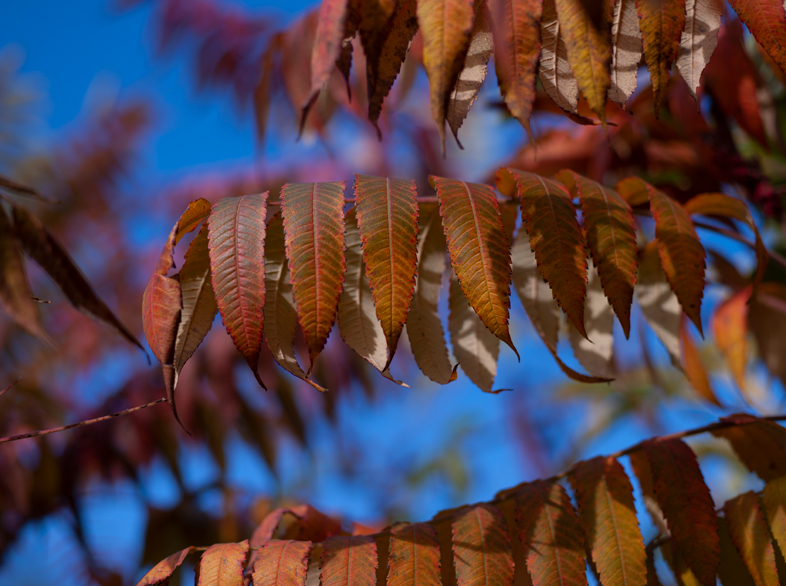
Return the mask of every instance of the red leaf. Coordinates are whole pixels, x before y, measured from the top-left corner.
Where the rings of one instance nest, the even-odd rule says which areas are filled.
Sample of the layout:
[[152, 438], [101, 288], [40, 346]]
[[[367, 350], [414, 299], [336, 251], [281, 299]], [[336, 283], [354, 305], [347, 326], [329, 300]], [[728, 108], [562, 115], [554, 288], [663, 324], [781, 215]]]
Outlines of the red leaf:
[[248, 541], [237, 543], [216, 544], [209, 547], [202, 555], [197, 571], [197, 586], [243, 586], [245, 562], [249, 550]]
[[730, 0], [731, 5], [748, 28], [756, 40], [781, 69], [786, 73], [786, 15], [782, 0]]
[[714, 430], [713, 435], [727, 440], [743, 464], [752, 472], [756, 474], [766, 482], [772, 481], [782, 476], [786, 476], [786, 429], [774, 422], [754, 419], [744, 414], [739, 414], [750, 422], [746, 425], [742, 425], [745, 421], [739, 421], [737, 426]]
[[190, 546], [169, 556], [160, 562], [155, 566], [138, 582], [136, 586], [167, 586], [174, 572], [183, 562], [188, 555], [194, 550], [194, 546]]
[[437, 586], [441, 585], [440, 566], [440, 552], [436, 532], [431, 525], [424, 523], [394, 525], [390, 532], [390, 550], [389, 555], [388, 586]]
[[278, 541], [272, 540], [263, 544], [253, 568], [253, 586], [304, 586], [307, 574], [309, 553], [311, 549], [311, 542], [303, 541]]
[[458, 586], [513, 586], [514, 570], [510, 536], [503, 516], [497, 507], [487, 504], [479, 504], [454, 517], [452, 527], [452, 539], [456, 573]]
[[377, 553], [376, 544], [372, 536], [335, 536], [325, 541], [322, 557], [321, 580], [321, 586], [376, 586]]

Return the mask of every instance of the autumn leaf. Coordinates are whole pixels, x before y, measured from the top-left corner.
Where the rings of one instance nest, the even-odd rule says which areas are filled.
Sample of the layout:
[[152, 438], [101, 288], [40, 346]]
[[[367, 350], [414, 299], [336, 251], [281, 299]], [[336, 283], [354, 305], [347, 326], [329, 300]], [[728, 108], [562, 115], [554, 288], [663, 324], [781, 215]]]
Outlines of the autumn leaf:
[[265, 138], [271, 101], [271, 95], [274, 87], [275, 63], [276, 56], [280, 53], [284, 38], [283, 33], [277, 33], [270, 39], [269, 43], [262, 56], [261, 73], [259, 80], [254, 91], [253, 102], [257, 139], [260, 144]]
[[607, 378], [611, 375], [613, 347], [613, 311], [603, 292], [598, 272], [590, 261], [588, 272], [587, 292], [585, 300], [585, 325], [589, 339], [585, 338], [576, 330], [574, 326], [570, 325], [569, 338], [576, 358], [583, 367], [594, 376], [600, 378]]
[[720, 563], [718, 569], [718, 577], [722, 586], [756, 586], [729, 534], [728, 525], [725, 518], [718, 516], [718, 521], [720, 541]]
[[779, 283], [768, 283], [760, 284], [751, 298], [748, 311], [748, 323], [749, 331], [754, 335], [758, 347], [759, 355], [772, 375], [779, 377], [781, 381], [786, 381], [786, 363], [783, 359], [786, 342], [786, 292], [786, 286]]
[[424, 523], [414, 523], [412, 524], [398, 524], [393, 526], [390, 531], [388, 586], [437, 586], [441, 583], [440, 572], [440, 559], [439, 546], [436, 533], [432, 525]]
[[747, 363], [747, 324], [748, 304], [752, 291], [752, 287], [747, 287], [731, 296], [720, 304], [712, 315], [710, 321], [710, 327], [717, 347], [724, 359], [725, 363], [734, 377], [740, 389], [745, 389], [745, 378]]
[[322, 556], [321, 579], [321, 586], [376, 586], [377, 550], [374, 538], [370, 536], [337, 536], [328, 538], [324, 543], [324, 548]]
[[211, 546], [202, 554], [197, 573], [197, 586], [243, 586], [244, 572], [246, 558], [249, 550], [248, 541], [238, 543], [215, 544]]
[[323, 348], [336, 317], [338, 300], [342, 287], [346, 265], [344, 253], [344, 182], [328, 183], [287, 184], [282, 187], [281, 195], [287, 257], [295, 304], [299, 321], [304, 333], [309, 352], [312, 370], [315, 360]]
[[263, 544], [253, 569], [253, 586], [301, 586], [305, 584], [308, 566], [308, 559], [312, 544], [308, 541], [278, 540], [270, 540]]
[[745, 466], [763, 480], [769, 482], [786, 475], [786, 429], [773, 422], [757, 420], [751, 416], [749, 424], [713, 430], [712, 434], [717, 437], [726, 439], [731, 445], [734, 451]]
[[217, 303], [223, 322], [235, 345], [245, 358], [260, 386], [266, 388], [258, 372], [258, 361], [261, 349], [263, 324], [263, 308], [265, 300], [265, 276], [264, 253], [265, 225], [268, 192], [261, 194], [227, 198], [221, 200], [214, 205], [208, 220], [209, 253], [213, 287]]
[[558, 18], [555, 0], [542, 0], [541, 37], [541, 53], [538, 71], [538, 76], [548, 96], [561, 108], [565, 111], [577, 115], [578, 89], [578, 84], [568, 60], [567, 49], [562, 26]]
[[698, 101], [697, 93], [700, 86], [702, 73], [709, 62], [718, 42], [718, 36], [724, 4], [719, 0], [685, 0], [685, 26], [680, 39], [678, 56], [676, 61], [678, 70], [688, 86], [691, 96]]
[[620, 104], [625, 104], [637, 87], [637, 74], [642, 52], [642, 40], [635, 0], [617, 0], [614, 4], [611, 31], [611, 50], [612, 58], [610, 68], [610, 86], [608, 94], [609, 99]]
[[302, 105], [301, 127], [306, 118], [308, 110], [313, 104], [323, 86], [325, 86], [330, 77], [341, 54], [349, 10], [350, 0], [323, 0], [320, 5], [319, 14], [312, 54], [311, 65], [311, 93]]
[[763, 500], [770, 528], [782, 554], [786, 551], [786, 476], [774, 479], [767, 483], [763, 492]]
[[742, 21], [746, 26], [759, 44], [782, 70], [786, 72], [786, 54], [784, 50], [786, 46], [786, 15], [782, 0], [730, 0], [730, 4]]
[[668, 352], [673, 366], [681, 365], [681, 351], [679, 338], [682, 312], [678, 299], [671, 289], [660, 263], [657, 251], [657, 244], [654, 240], [644, 248], [639, 266], [638, 282], [636, 290], [639, 303], [646, 321]]
[[720, 404], [712, 388], [707, 370], [702, 360], [698, 349], [687, 327], [686, 321], [683, 318], [680, 328], [681, 363], [685, 374], [692, 387], [695, 389], [701, 398], [720, 406]]
[[509, 586], [513, 584], [514, 569], [510, 538], [504, 517], [498, 508], [489, 504], [479, 504], [455, 516], [452, 525], [452, 545], [458, 586]]
[[770, 533], [759, 503], [759, 498], [754, 492], [749, 491], [726, 502], [724, 506], [725, 515], [730, 535], [757, 586], [777, 586], [779, 582], [775, 561], [775, 554]]
[[157, 564], [138, 582], [136, 586], [167, 586], [169, 583], [174, 572], [183, 562], [188, 555], [194, 550], [194, 546], [190, 546], [169, 556]]

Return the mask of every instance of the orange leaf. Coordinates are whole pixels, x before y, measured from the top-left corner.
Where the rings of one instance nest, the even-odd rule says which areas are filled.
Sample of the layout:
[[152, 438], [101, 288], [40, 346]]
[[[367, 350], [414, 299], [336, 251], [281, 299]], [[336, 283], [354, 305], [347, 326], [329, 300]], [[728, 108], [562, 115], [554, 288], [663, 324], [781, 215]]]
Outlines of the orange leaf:
[[465, 296], [486, 327], [518, 355], [509, 333], [508, 325], [510, 301], [509, 296], [511, 274], [510, 245], [505, 235], [495, 191], [489, 186], [430, 176], [430, 181], [436, 190], [440, 201], [440, 214], [442, 218], [452, 265]]
[[149, 571], [143, 577], [135, 586], [167, 586], [169, 583], [174, 572], [183, 562], [188, 555], [194, 550], [194, 546], [190, 546], [169, 556], [160, 562]]
[[355, 175], [355, 192], [358, 224], [366, 270], [378, 317], [384, 331], [388, 349], [388, 356], [383, 368], [387, 368], [395, 352], [409, 309], [414, 290], [417, 259], [418, 211], [415, 182], [359, 175]]
[[612, 60], [610, 68], [610, 78], [609, 99], [624, 105], [636, 89], [638, 68], [642, 52], [642, 42], [635, 0], [617, 0], [614, 5], [612, 19], [611, 36]]
[[665, 95], [669, 79], [669, 72], [672, 64], [678, 55], [682, 33], [685, 26], [686, 14], [686, 0], [636, 0], [636, 4], [643, 41], [644, 53], [644, 58], [648, 68], [653, 88], [654, 106], [655, 117], [659, 117], [662, 99]]
[[502, 97], [508, 109], [533, 138], [529, 121], [535, 96], [536, 72], [541, 47], [540, 28], [540, 21], [542, 13], [542, 0], [489, 0], [495, 49], [495, 68]]
[[417, 15], [423, 40], [423, 61], [429, 80], [432, 116], [437, 125], [443, 149], [445, 151], [445, 131], [444, 127], [448, 101], [463, 66], [463, 60], [468, 48], [474, 20], [473, 0], [417, 0]]
[[454, 517], [452, 528], [452, 539], [457, 581], [458, 586], [512, 586], [514, 577], [514, 570], [510, 536], [503, 516], [497, 507], [489, 504], [479, 504]]
[[646, 552], [636, 516], [631, 483], [624, 469], [616, 459], [609, 457], [599, 457], [579, 463], [570, 479], [575, 491], [580, 521], [602, 584], [606, 586], [626, 586], [641, 585], [646, 582]]
[[718, 306], [710, 320], [710, 327], [717, 346], [727, 366], [733, 375], [739, 387], [744, 390], [747, 361], [747, 324], [748, 304], [752, 291], [752, 287], [748, 287], [731, 296]]
[[265, 279], [264, 248], [266, 207], [268, 192], [259, 195], [225, 198], [215, 204], [208, 220], [209, 252], [213, 286], [217, 303], [223, 322], [235, 345], [245, 358], [258, 383], [265, 388], [258, 371], [258, 361], [261, 350], [265, 299]]
[[650, 192], [653, 188], [638, 177], [629, 177], [619, 181], [616, 185], [616, 190], [627, 203], [631, 206], [637, 206], [649, 202]]
[[584, 554], [584, 538], [581, 526], [565, 489], [556, 482], [537, 481], [520, 488], [516, 493], [516, 516], [520, 532], [520, 540], [527, 557], [527, 567], [534, 586], [585, 586], [587, 583]]
[[344, 250], [344, 182], [328, 183], [288, 184], [282, 187], [281, 196], [286, 245], [286, 250], [298, 319], [303, 330], [309, 351], [312, 369], [315, 360], [323, 348], [336, 317], [338, 300], [342, 287], [346, 265]]
[[388, 575], [388, 586], [437, 586], [441, 585], [440, 566], [440, 552], [435, 529], [431, 525], [424, 523], [394, 525], [390, 532], [389, 568]]
[[728, 525], [725, 518], [718, 516], [718, 521], [720, 541], [720, 563], [718, 569], [718, 577], [722, 586], [756, 586], [729, 534]]
[[687, 378], [691, 385], [703, 399], [720, 406], [720, 404], [712, 388], [706, 368], [702, 361], [698, 350], [688, 330], [685, 320], [682, 320], [680, 331], [680, 340], [682, 363], [683, 369]]
[[736, 497], [725, 504], [724, 508], [730, 536], [753, 578], [757, 586], [777, 586], [779, 581], [771, 535], [761, 509], [758, 496], [754, 492], [750, 491]]
[[578, 90], [578, 84], [568, 61], [567, 49], [563, 31], [557, 15], [555, 0], [543, 0], [540, 31], [542, 43], [538, 72], [539, 78], [548, 96], [563, 110], [572, 114], [577, 114]]
[[756, 40], [781, 69], [786, 72], [786, 54], [784, 50], [786, 46], [786, 16], [782, 0], [730, 0], [730, 4]]
[[722, 0], [686, 0], [685, 5], [686, 9], [685, 26], [681, 36], [677, 61], [677, 68], [687, 84], [691, 96], [698, 101], [697, 92], [700, 86], [702, 73], [709, 62], [718, 42], [718, 37], [724, 5]]
[[586, 292], [587, 274], [586, 248], [570, 195], [561, 183], [530, 173], [508, 168], [497, 173], [498, 183], [505, 174], [511, 174], [515, 180], [521, 202], [522, 218], [541, 274], [551, 288], [557, 302], [583, 337], [587, 337], [584, 322], [584, 300]]
[[253, 586], [305, 586], [311, 542], [286, 540], [287, 541], [270, 540], [263, 544], [253, 569]]
[[782, 476], [769, 481], [764, 489], [763, 496], [763, 500], [765, 507], [770, 528], [782, 554], [786, 551], [786, 477]]
[[334, 536], [324, 542], [324, 548], [322, 556], [321, 581], [322, 586], [376, 586], [377, 550], [374, 538], [370, 536]]
[[657, 439], [644, 442], [642, 450], [651, 468], [654, 496], [663, 512], [672, 536], [672, 548], [694, 574], [702, 585], [713, 586], [719, 561], [719, 542], [714, 504], [693, 452], [685, 443], [677, 439]]
[[758, 420], [751, 418], [751, 423], [747, 425], [741, 425], [715, 430], [711, 433], [715, 436], [726, 439], [731, 445], [734, 451], [746, 467], [765, 481], [769, 482], [782, 476], [786, 475], [786, 429], [771, 421]]
[[209, 547], [202, 555], [197, 571], [197, 586], [242, 586], [244, 579], [244, 571], [246, 559], [249, 550], [248, 541], [237, 543], [216, 544]]

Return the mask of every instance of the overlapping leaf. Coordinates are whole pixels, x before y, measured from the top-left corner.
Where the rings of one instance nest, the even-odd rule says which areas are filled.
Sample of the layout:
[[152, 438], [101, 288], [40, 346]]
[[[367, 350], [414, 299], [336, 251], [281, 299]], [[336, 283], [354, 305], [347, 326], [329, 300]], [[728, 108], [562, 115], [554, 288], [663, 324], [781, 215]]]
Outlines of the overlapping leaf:
[[558, 18], [555, 0], [542, 0], [541, 37], [541, 53], [538, 70], [538, 76], [546, 92], [555, 103], [566, 112], [577, 114], [578, 90], [578, 84], [568, 61], [567, 50], [563, 31]]
[[714, 436], [727, 439], [735, 452], [746, 467], [765, 481], [769, 482], [786, 475], [786, 429], [773, 422], [757, 420], [749, 416], [743, 416], [750, 420], [749, 424], [712, 431]]
[[782, 0], [730, 0], [730, 4], [758, 42], [781, 69], [786, 72], [786, 54], [784, 50], [786, 46], [786, 15]]
[[280, 540], [270, 540], [263, 544], [253, 570], [252, 578], [254, 586], [304, 586], [308, 567], [308, 559], [311, 548], [311, 542], [307, 541]]
[[671, 289], [660, 263], [657, 251], [657, 243], [653, 241], [642, 251], [636, 292], [639, 303], [646, 321], [666, 348], [672, 362], [675, 366], [681, 364], [681, 352], [679, 339], [682, 312], [678, 299]]
[[697, 99], [697, 92], [700, 86], [702, 72], [708, 63], [717, 44], [723, 9], [723, 3], [719, 0], [685, 0], [685, 26], [680, 39], [678, 56], [676, 61], [678, 70], [687, 84], [692, 96]]
[[[322, 87], [327, 83], [341, 54], [349, 10], [350, 0], [324, 0], [320, 5], [318, 21], [312, 55], [311, 66], [311, 94], [301, 107], [306, 111], [313, 103]], [[306, 117], [305, 111], [302, 120]]]
[[576, 358], [583, 367], [594, 376], [600, 378], [606, 378], [610, 377], [613, 349], [613, 310], [603, 292], [599, 275], [593, 264], [589, 262], [587, 292], [585, 300], [585, 325], [589, 339], [585, 338], [571, 325], [569, 334], [569, 338]]
[[396, 524], [390, 531], [388, 586], [437, 586], [441, 585], [440, 570], [440, 552], [436, 532], [431, 525], [424, 523]]
[[611, 31], [611, 55], [609, 99], [620, 104], [624, 104], [636, 89], [638, 68], [642, 53], [642, 42], [635, 0], [617, 0], [614, 4]]
[[194, 547], [190, 546], [176, 553], [169, 556], [157, 564], [138, 582], [136, 586], [167, 586], [169, 583], [174, 572], [183, 562], [188, 555], [193, 551]]
[[720, 549], [721, 555], [718, 570], [718, 577], [722, 586], [756, 586], [729, 534], [728, 525], [725, 518], [718, 516], [718, 521], [720, 541]]
[[248, 541], [238, 543], [215, 544], [211, 546], [202, 554], [198, 570], [197, 586], [243, 586], [244, 572], [246, 558], [249, 550]]
[[325, 541], [322, 557], [321, 578], [322, 586], [376, 586], [377, 552], [376, 544], [373, 537], [361, 535], [343, 537], [335, 536]]
[[748, 304], [753, 288], [748, 287], [732, 295], [717, 307], [710, 320], [710, 327], [716, 344], [727, 366], [741, 389], [745, 389], [745, 378], [747, 363], [747, 322]]
[[783, 334], [786, 329], [786, 286], [780, 283], [772, 282], [767, 282], [759, 285], [749, 303], [748, 318], [748, 328], [754, 336], [758, 347], [759, 355], [771, 373], [779, 378], [782, 382], [786, 382], [786, 363], [783, 359], [786, 339]]
[[715, 404], [721, 406], [712, 388], [707, 370], [702, 360], [697, 347], [687, 327], [686, 321], [682, 320], [680, 331], [681, 363], [685, 374], [692, 387], [696, 390], [700, 397]]
[[458, 586], [509, 586], [513, 584], [514, 570], [510, 536], [503, 516], [497, 507], [487, 504], [481, 504], [458, 514], [452, 522], [452, 540], [457, 582]]
[[736, 497], [725, 504], [724, 509], [730, 536], [753, 578], [757, 586], [777, 586], [779, 582], [775, 561], [775, 554], [769, 529], [761, 509], [758, 496], [754, 493], [749, 491]]
[[786, 551], [786, 476], [782, 476], [767, 483], [764, 489], [763, 496], [763, 501], [765, 508], [770, 529], [775, 540], [782, 554]]

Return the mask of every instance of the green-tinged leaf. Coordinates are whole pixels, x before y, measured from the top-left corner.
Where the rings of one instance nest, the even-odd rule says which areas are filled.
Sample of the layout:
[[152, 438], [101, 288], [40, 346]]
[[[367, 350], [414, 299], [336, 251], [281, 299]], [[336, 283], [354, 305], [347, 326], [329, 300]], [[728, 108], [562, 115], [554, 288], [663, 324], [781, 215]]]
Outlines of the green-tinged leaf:
[[190, 546], [169, 556], [160, 562], [155, 566], [138, 582], [136, 586], [167, 586], [169, 583], [174, 572], [183, 562], [188, 555], [194, 550], [194, 546]]
[[763, 496], [763, 500], [770, 528], [782, 554], [786, 555], [786, 476], [782, 476], [768, 482], [764, 489]]
[[527, 556], [527, 567], [534, 586], [587, 586], [584, 554], [584, 535], [578, 519], [565, 489], [556, 482], [537, 481], [520, 488], [516, 493], [516, 516], [519, 528], [521, 544]]
[[530, 117], [535, 97], [536, 74], [541, 45], [540, 21], [542, 14], [542, 0], [489, 0], [495, 49], [495, 68], [502, 97], [509, 111], [522, 125], [531, 137]]
[[14, 232], [21, 247], [56, 283], [74, 307], [91, 317], [108, 325], [130, 342], [144, 351], [142, 346], [136, 338], [119, 320], [98, 296], [69, 254], [55, 239], [36, 216], [24, 208], [13, 205]]
[[433, 118], [437, 125], [444, 152], [445, 146], [445, 124], [448, 100], [463, 66], [463, 60], [469, 46], [474, 20], [473, 0], [417, 0], [417, 16], [423, 41], [423, 63], [429, 79], [431, 109]]
[[685, 26], [680, 39], [679, 50], [676, 63], [679, 71], [688, 86], [690, 94], [697, 100], [697, 92], [700, 86], [702, 73], [709, 61], [718, 42], [718, 37], [724, 5], [723, 0], [685, 0]]
[[752, 291], [752, 287], [748, 287], [735, 293], [720, 304], [710, 318], [710, 328], [717, 347], [724, 359], [726, 365], [733, 375], [740, 389], [745, 389], [745, 377], [748, 357], [747, 346], [747, 324], [748, 304]]
[[609, 457], [598, 457], [591, 460], [579, 463], [570, 479], [576, 493], [579, 517], [593, 560], [603, 586], [644, 586], [646, 582], [646, 553], [636, 514], [631, 483], [624, 469], [616, 459]]
[[739, 425], [715, 430], [711, 433], [717, 437], [724, 438], [730, 443], [734, 451], [746, 467], [766, 482], [772, 481], [782, 476], [786, 476], [786, 429], [774, 422], [756, 419], [750, 416], [741, 416], [748, 417], [751, 422], [747, 425]]
[[671, 289], [659, 261], [656, 242], [652, 242], [643, 249], [639, 267], [638, 281], [636, 290], [638, 299], [644, 318], [668, 351], [672, 364], [681, 368], [681, 353], [679, 337], [682, 318], [682, 312], [678, 299]]
[[417, 261], [418, 211], [415, 182], [359, 175], [355, 175], [355, 190], [357, 218], [366, 272], [373, 297], [376, 315], [382, 325], [389, 353], [382, 370], [388, 366], [395, 352], [409, 309], [414, 290]]
[[754, 492], [750, 491], [736, 497], [725, 504], [724, 509], [730, 536], [757, 586], [778, 586], [779, 583], [771, 535], [759, 503], [759, 498]]
[[448, 101], [446, 116], [449, 125], [457, 142], [461, 146], [458, 136], [458, 131], [472, 106], [477, 99], [482, 84], [487, 74], [487, 67], [494, 48], [486, 0], [475, 0], [475, 19], [469, 45], [464, 60], [463, 66], [458, 76], [455, 86], [451, 92]]
[[504, 518], [498, 508], [489, 504], [480, 504], [460, 513], [454, 518], [452, 526], [452, 540], [457, 582], [458, 586], [513, 586], [514, 570], [510, 536]]
[[756, 40], [779, 67], [786, 72], [786, 27], [786, 15], [782, 0], [730, 0], [730, 4]]
[[541, 274], [551, 288], [557, 302], [583, 337], [587, 337], [584, 322], [584, 303], [587, 279], [587, 256], [584, 240], [569, 193], [561, 183], [530, 173], [508, 168], [498, 171], [497, 182], [504, 180], [504, 175], [511, 175], [515, 181], [521, 202], [522, 218]]
[[620, 104], [625, 104], [636, 89], [638, 69], [642, 53], [642, 40], [638, 17], [636, 10], [635, 0], [617, 0], [614, 4], [614, 10], [612, 15], [611, 40], [612, 59], [610, 69], [610, 86], [608, 95], [609, 99]]
[[268, 192], [224, 199], [215, 204], [208, 220], [209, 251], [213, 288], [222, 320], [236, 347], [245, 358], [261, 387], [266, 388], [258, 372], [258, 361], [261, 349], [263, 325], [263, 308], [265, 301], [265, 271], [264, 256], [265, 224]]
[[436, 532], [431, 525], [424, 523], [394, 525], [390, 532], [390, 539], [388, 581], [388, 586], [437, 586], [441, 585], [440, 572], [440, 552]]
[[653, 188], [650, 192], [650, 206], [655, 222], [655, 231], [661, 264], [671, 287], [680, 302], [686, 315], [693, 321], [700, 333], [702, 332], [700, 312], [705, 280], [705, 252], [688, 213], [681, 204], [664, 193]]
[[542, 0], [542, 13], [540, 33], [542, 42], [538, 72], [538, 76], [548, 96], [561, 108], [567, 112], [577, 115], [578, 89], [578, 84], [568, 61], [564, 32], [558, 19], [555, 0]]
[[440, 384], [446, 384], [455, 379], [455, 369], [450, 362], [441, 321], [437, 310], [442, 278], [446, 267], [446, 243], [438, 211], [434, 208], [431, 213], [424, 216], [428, 218], [419, 234], [417, 278], [406, 324], [407, 334], [415, 360], [422, 372], [432, 380]]
[[755, 337], [758, 348], [759, 355], [773, 376], [778, 376], [786, 385], [786, 360], [782, 360], [786, 352], [786, 288], [783, 284], [772, 282], [759, 284], [750, 301], [748, 312], [748, 327]]
[[575, 357], [582, 366], [595, 377], [602, 378], [607, 378], [611, 375], [613, 347], [613, 313], [612, 308], [603, 292], [599, 275], [592, 262], [589, 262], [587, 292], [585, 300], [585, 326], [589, 339], [583, 338], [571, 323], [569, 331], [569, 338]]
[[562, 171], [557, 176], [570, 190], [573, 195], [579, 198], [584, 218], [584, 233], [589, 250], [600, 277], [601, 284], [621, 324], [626, 337], [629, 337], [631, 308], [637, 268], [637, 249], [635, 229], [631, 207], [618, 193], [571, 171]]
[[720, 561], [718, 569], [718, 578], [723, 586], [756, 586], [729, 534], [729, 530], [726, 520], [722, 517], [718, 517], [718, 522], [720, 542]]
[[268, 224], [265, 244], [266, 264], [265, 280], [266, 296], [264, 308], [265, 336], [268, 347], [277, 363], [287, 371], [321, 391], [326, 390], [307, 377], [298, 362], [294, 348], [294, 342], [297, 326], [297, 314], [295, 308], [285, 252], [285, 244], [283, 220], [280, 214], [276, 214]]
[[288, 540], [284, 541], [270, 540], [263, 544], [253, 568], [252, 580], [253, 586], [305, 586], [309, 555], [312, 545], [310, 541], [298, 541]]
[[328, 183], [288, 184], [282, 187], [281, 195], [287, 257], [298, 319], [303, 330], [311, 361], [310, 369], [323, 348], [336, 317], [338, 301], [342, 287], [346, 265], [344, 250], [344, 182]]
[[[343, 44], [349, 11], [349, 0], [323, 0], [320, 5], [316, 34], [312, 51], [311, 66], [311, 93], [301, 108], [306, 111], [310, 108], [320, 91], [327, 83], [342, 52]], [[300, 119], [305, 120], [305, 112]]]
[[376, 586], [377, 548], [373, 537], [365, 535], [357, 535], [353, 536], [334, 536], [324, 542], [324, 548], [322, 556], [321, 581], [321, 586]]
[[665, 95], [669, 79], [669, 72], [672, 64], [677, 58], [680, 46], [680, 40], [685, 26], [686, 14], [686, 0], [636, 0], [636, 4], [642, 36], [644, 52], [644, 58], [649, 71], [653, 89], [655, 117], [659, 117], [661, 102]]
[[607, 14], [613, 6], [613, 0], [597, 0], [595, 4], [601, 4], [601, 18], [604, 27], [599, 28], [594, 25], [582, 0], [556, 0], [555, 4], [569, 64], [581, 92], [592, 109], [604, 125], [606, 120], [605, 113], [607, 95], [610, 83], [611, 40], [609, 22], [611, 14]]
[[430, 176], [430, 181], [436, 190], [440, 201], [440, 211], [452, 265], [465, 296], [484, 324], [494, 335], [509, 346], [518, 355], [509, 333], [508, 324], [510, 302], [509, 298], [511, 273], [510, 245], [505, 234], [494, 189], [487, 185], [477, 184]]
[[688, 330], [686, 321], [682, 320], [680, 331], [681, 362], [683, 370], [691, 385], [697, 392], [701, 398], [720, 406], [720, 404], [712, 388], [707, 370], [702, 360], [698, 349], [691, 335]]
[[664, 515], [671, 533], [673, 550], [693, 573], [702, 585], [713, 586], [719, 561], [719, 542], [716, 517], [713, 501], [693, 452], [685, 443], [677, 439], [655, 439], [643, 443], [642, 448], [651, 469], [654, 496]]
[[238, 543], [215, 544], [209, 547], [202, 555], [197, 571], [197, 586], [243, 586], [246, 559], [249, 549], [248, 540]]

